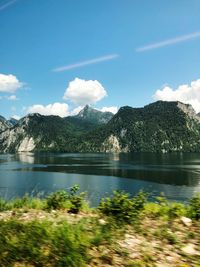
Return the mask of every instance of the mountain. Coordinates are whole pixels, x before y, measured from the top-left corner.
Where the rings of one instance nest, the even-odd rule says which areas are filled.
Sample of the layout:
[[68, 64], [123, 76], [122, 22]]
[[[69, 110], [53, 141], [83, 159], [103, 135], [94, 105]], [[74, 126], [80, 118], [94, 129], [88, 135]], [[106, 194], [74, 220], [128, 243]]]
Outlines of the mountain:
[[101, 125], [105, 125], [114, 115], [113, 113], [109, 112], [102, 112], [92, 108], [87, 105], [76, 115], [74, 116], [69, 116], [65, 118], [65, 122], [73, 124], [77, 129], [75, 129], [80, 131], [78, 132], [85, 133], [91, 131], [101, 126]]
[[10, 119], [6, 121], [12, 126], [16, 125], [18, 122], [18, 120], [14, 118], [10, 118]]
[[18, 121], [17, 124], [11, 127], [5, 127], [0, 134], [0, 151], [8, 152], [25, 151], [55, 151], [78, 152], [129, 152], [142, 151], [147, 152], [196, 151], [200, 152], [200, 117], [196, 115], [192, 107], [188, 105], [178, 102], [170, 102], [158, 101], [142, 108], [122, 107], [116, 115], [104, 114], [87, 106], [78, 114], [79, 115], [63, 118], [56, 116], [43, 116], [39, 114], [30, 114]]
[[0, 116], [0, 133], [4, 131], [10, 127], [10, 125], [8, 121], [2, 116]]
[[81, 119], [81, 120], [97, 124], [101, 125], [102, 124], [106, 124], [114, 115], [113, 113], [109, 112], [102, 112], [98, 110], [94, 109], [87, 105], [74, 117]]
[[114, 117], [108, 122], [106, 126], [92, 132], [85, 136], [81, 144], [77, 144], [79, 147], [78, 151], [121, 152], [133, 152], [137, 151], [156, 152], [183, 151], [200, 151], [200, 118], [195, 113], [191, 106], [178, 102], [170, 102], [158, 101], [142, 108], [122, 107]]
[[5, 152], [26, 151], [66, 151], [66, 143], [70, 149], [70, 143], [74, 138], [78, 138], [80, 134], [87, 132], [86, 128], [91, 129], [88, 124], [84, 125], [78, 124], [67, 118], [62, 118], [58, 116], [44, 116], [37, 113], [33, 114], [30, 114], [25, 117], [21, 119], [12, 127], [5, 129], [0, 135], [0, 150]]
[[[87, 132], [97, 128], [101, 124], [105, 123], [113, 114], [108, 112], [101, 112], [86, 106], [79, 114], [75, 116], [71, 116], [64, 118], [57, 116], [44, 116], [37, 113], [28, 115], [18, 121], [13, 119], [8, 121], [2, 117], [0, 119], [1, 126], [0, 143], [0, 151], [8, 152], [23, 151], [68, 151], [72, 151], [71, 144], [75, 144], [75, 140], [79, 140], [80, 136]], [[74, 150], [74, 145], [72, 145], [72, 146]]]
[[13, 126], [16, 124], [17, 124], [18, 121], [16, 119], [12, 118], [8, 120], [7, 120], [2, 116], [0, 116], [0, 133]]

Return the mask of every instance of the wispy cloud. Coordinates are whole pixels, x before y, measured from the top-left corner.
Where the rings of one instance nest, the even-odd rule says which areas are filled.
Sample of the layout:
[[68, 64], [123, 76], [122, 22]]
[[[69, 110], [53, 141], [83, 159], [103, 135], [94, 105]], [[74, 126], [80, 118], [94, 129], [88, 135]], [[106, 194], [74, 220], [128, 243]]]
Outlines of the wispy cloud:
[[170, 39], [165, 40], [160, 42], [155, 43], [140, 47], [136, 49], [136, 52], [142, 52], [150, 50], [155, 49], [162, 47], [171, 45], [186, 41], [187, 41], [200, 37], [200, 32], [196, 32], [189, 34], [180, 36]]
[[17, 95], [13, 95], [9, 96], [4, 97], [8, 100], [14, 101], [19, 100], [16, 96]]
[[12, 0], [10, 1], [9, 1], [5, 3], [0, 5], [0, 11], [1, 11], [12, 5], [18, 1], [19, 0]]
[[94, 64], [106, 61], [109, 61], [117, 58], [120, 56], [117, 54], [110, 54], [112, 55], [107, 55], [100, 57], [84, 61], [68, 65], [55, 68], [55, 69], [52, 70], [55, 72], [60, 72], [70, 70], [72, 69], [81, 67]]

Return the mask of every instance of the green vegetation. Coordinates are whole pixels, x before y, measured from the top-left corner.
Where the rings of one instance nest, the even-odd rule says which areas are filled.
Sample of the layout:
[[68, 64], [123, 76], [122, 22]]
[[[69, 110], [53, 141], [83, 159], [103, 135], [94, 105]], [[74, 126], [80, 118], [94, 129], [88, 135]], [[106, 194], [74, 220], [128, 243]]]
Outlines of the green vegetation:
[[120, 224], [123, 223], [131, 223], [139, 219], [140, 215], [141, 215], [141, 211], [143, 211], [145, 203], [147, 202], [147, 194], [143, 193], [142, 191], [138, 193], [139, 194], [132, 198], [131, 199], [128, 193], [121, 192], [117, 191], [114, 191], [113, 195], [114, 196], [103, 199], [102, 200], [99, 205], [99, 209], [102, 214], [112, 217], [116, 222]]
[[187, 216], [190, 208], [182, 203], [176, 202], [171, 202], [167, 200], [164, 196], [158, 196], [160, 197], [156, 197], [155, 202], [148, 202], [145, 206], [145, 214], [155, 218], [162, 217], [168, 219], [174, 219], [178, 217], [185, 216]]
[[1, 266], [13, 266], [14, 263], [22, 264], [28, 264], [32, 266], [72, 266], [74, 267], [83, 266], [87, 259], [87, 253], [88, 239], [83, 230], [80, 224], [76, 225], [68, 224], [65, 220], [56, 227], [52, 223], [45, 221], [41, 222], [35, 221], [24, 223], [17, 221], [11, 220], [7, 222], [0, 221], [0, 262]]
[[85, 193], [83, 192], [79, 194], [78, 195], [79, 185], [75, 185], [69, 189], [69, 193], [67, 190], [60, 190], [55, 192], [51, 194], [45, 199], [36, 198], [28, 196], [28, 194], [21, 198], [17, 198], [10, 201], [7, 201], [3, 199], [0, 199], [0, 211], [12, 210], [21, 209], [19, 208], [28, 209], [48, 210], [67, 209], [69, 213], [70, 212], [74, 213], [75, 214], [79, 212], [82, 208], [87, 209], [88, 206], [85, 200], [84, 201]]
[[46, 201], [45, 199], [35, 198], [31, 197], [26, 194], [25, 196], [21, 198], [17, 198], [10, 201], [5, 201], [4, 199], [0, 199], [0, 211], [12, 210], [21, 209], [19, 208], [28, 209], [45, 209], [46, 205]]
[[85, 194], [83, 191], [81, 194], [77, 195], [77, 191], [79, 190], [79, 186], [77, 185], [75, 185], [71, 188], [69, 194], [67, 191], [63, 190], [58, 191], [53, 193], [49, 196], [47, 198], [46, 207], [48, 210], [55, 209], [61, 209], [68, 208], [70, 213], [71, 212], [74, 213], [78, 213], [81, 209], [82, 208], [84, 203], [84, 198]]
[[[177, 102], [172, 102], [158, 101], [142, 108], [134, 108], [126, 106], [119, 109], [118, 113], [114, 115], [108, 112], [101, 112], [86, 106], [78, 115], [64, 118], [56, 116], [44, 116], [37, 114], [33, 114], [19, 120], [19, 122], [10, 128], [1, 127], [0, 132], [4, 131], [0, 145], [0, 151], [4, 151], [13, 152], [17, 151], [24, 138], [33, 139], [35, 146], [34, 151], [96, 152], [171, 152], [175, 151], [192, 152], [200, 152], [200, 118], [196, 115], [191, 106]], [[10, 134], [14, 135], [13, 142], [10, 142]]]
[[83, 193], [78, 193], [79, 187], [76, 185], [68, 190], [64, 190], [53, 193], [44, 199], [32, 198], [26, 195], [22, 198], [9, 201], [0, 200], [0, 266], [5, 267], [43, 266], [47, 267], [54, 266], [80, 267], [85, 266], [91, 267], [110, 266], [124, 267], [141, 266], [165, 266], [179, 267], [200, 266], [200, 251], [199, 247], [200, 239], [200, 219], [199, 215], [200, 207], [200, 195], [196, 195], [186, 204], [168, 201], [164, 196], [157, 197], [154, 202], [150, 202], [146, 193], [140, 191], [134, 198], [124, 192], [115, 191], [112, 196], [101, 200], [99, 206], [95, 209], [90, 209], [86, 204]]
[[195, 196], [190, 200], [189, 205], [189, 215], [191, 218], [200, 219], [200, 195], [197, 195]]

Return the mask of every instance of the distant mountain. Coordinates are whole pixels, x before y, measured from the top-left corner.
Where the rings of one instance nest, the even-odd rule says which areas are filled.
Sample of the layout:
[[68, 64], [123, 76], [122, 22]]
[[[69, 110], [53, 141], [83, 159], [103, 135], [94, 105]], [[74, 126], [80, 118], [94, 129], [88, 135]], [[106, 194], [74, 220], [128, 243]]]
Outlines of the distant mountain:
[[78, 125], [69, 119], [56, 116], [44, 116], [36, 113], [34, 114], [30, 114], [23, 118], [19, 120], [17, 124], [12, 127], [8, 128], [0, 134], [0, 150], [13, 152], [18, 151], [34, 151], [32, 150], [41, 151], [65, 151], [66, 143], [70, 148], [70, 143], [75, 137], [77, 138], [82, 133], [86, 132], [85, 126]]
[[18, 120], [14, 118], [10, 118], [10, 119], [6, 121], [12, 126], [16, 125], [18, 122]]
[[2, 116], [0, 116], [0, 133], [13, 126], [16, 124], [17, 124], [18, 121], [16, 119], [12, 118], [8, 120], [7, 120]]
[[70, 151], [74, 150], [74, 145], [75, 141], [80, 139], [80, 137], [89, 131], [95, 129], [101, 124], [102, 124], [111, 117], [112, 113], [106, 112], [101, 112], [86, 106], [82, 111], [83, 116], [82, 117], [81, 112], [77, 115], [64, 118], [57, 116], [44, 116], [37, 113], [28, 115], [18, 121], [12, 119], [12, 121], [6, 121], [6, 119], [2, 117], [0, 121], [1, 125], [0, 144], [0, 151], [7, 151], [11, 152], [20, 151], [34, 151], [32, 150], [41, 151]]
[[75, 117], [80, 119], [86, 121], [97, 124], [106, 124], [114, 115], [113, 113], [109, 112], [102, 112], [93, 108], [88, 105], [86, 105]]
[[4, 131], [10, 127], [10, 125], [8, 121], [2, 116], [0, 116], [0, 133]]
[[127, 152], [144, 151], [149, 152], [196, 151], [200, 152], [200, 117], [196, 115], [192, 107], [188, 105], [178, 102], [170, 102], [158, 101], [142, 108], [122, 107], [115, 115], [95, 110], [87, 105], [78, 115], [64, 118], [56, 116], [43, 116], [39, 114], [31, 114], [21, 119], [12, 127], [8, 126], [5, 118], [0, 117], [1, 128], [0, 137], [0, 151], [6, 152], [27, 151], [55, 151], [78, 152]]

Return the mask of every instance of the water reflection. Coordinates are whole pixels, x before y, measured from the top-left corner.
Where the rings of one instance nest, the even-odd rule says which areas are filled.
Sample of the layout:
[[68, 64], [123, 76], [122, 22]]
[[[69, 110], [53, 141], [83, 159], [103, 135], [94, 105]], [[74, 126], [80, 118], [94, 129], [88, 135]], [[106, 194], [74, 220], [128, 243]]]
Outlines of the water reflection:
[[16, 157], [16, 159], [20, 160], [19, 161], [31, 164], [34, 164], [35, 160], [34, 153], [27, 152], [29, 153], [18, 153]]
[[106, 193], [110, 194], [113, 189], [120, 189], [128, 191], [132, 193], [136, 192], [142, 188], [154, 194], [163, 191], [169, 198], [185, 200], [195, 192], [200, 192], [200, 154], [196, 153], [182, 153], [164, 154], [142, 153], [127, 154], [123, 153], [112, 153], [108, 154], [100, 153], [75, 153], [71, 154], [61, 153], [20, 153], [15, 155], [8, 154], [0, 155], [0, 190], [1, 196], [11, 197], [18, 194], [23, 195], [25, 191], [34, 194], [38, 192], [46, 193], [65, 187], [73, 186], [73, 184], [78, 183], [82, 190], [88, 191], [93, 203]]
[[[153, 182], [177, 185], [182, 185], [193, 186], [197, 185], [200, 178], [200, 166], [198, 158], [199, 154], [190, 153], [186, 154], [181, 153], [173, 154], [157, 154], [149, 153], [121, 154], [102, 154], [104, 153], [96, 154], [49, 154], [45, 153], [41, 154], [21, 153], [16, 156], [16, 161], [24, 163], [17, 166], [16, 171], [27, 171], [38, 172], [36, 171], [52, 172], [73, 173], [106, 176], [114, 176], [123, 178], [138, 179]], [[28, 163], [30, 164], [23, 164]]]

